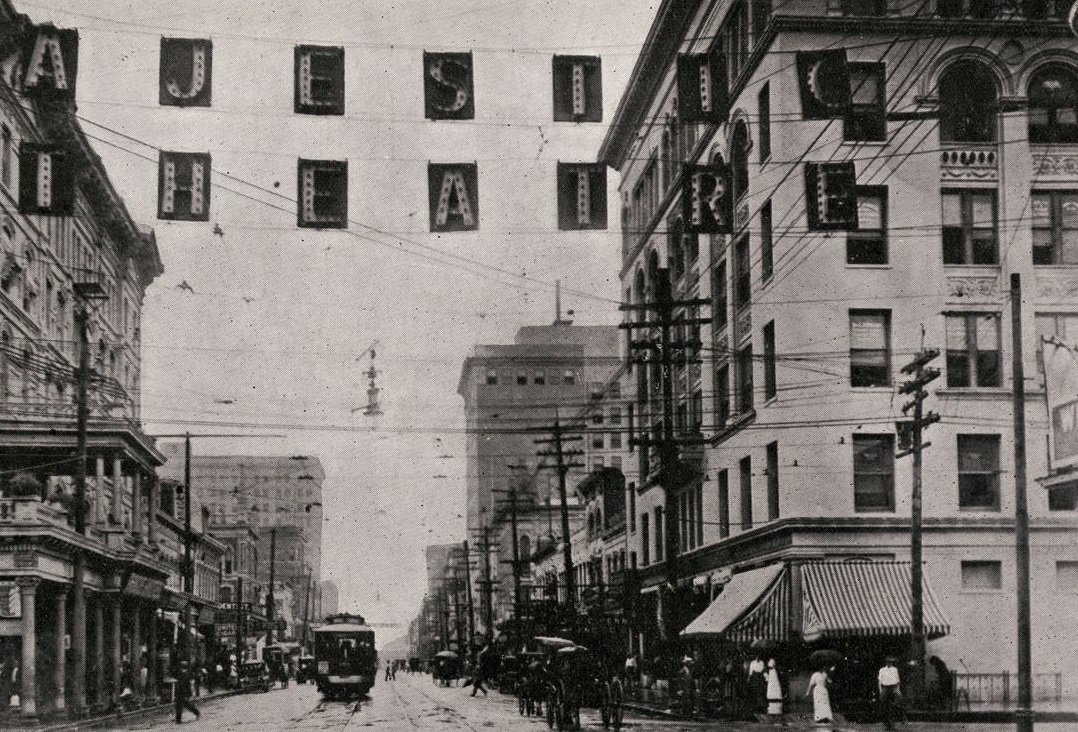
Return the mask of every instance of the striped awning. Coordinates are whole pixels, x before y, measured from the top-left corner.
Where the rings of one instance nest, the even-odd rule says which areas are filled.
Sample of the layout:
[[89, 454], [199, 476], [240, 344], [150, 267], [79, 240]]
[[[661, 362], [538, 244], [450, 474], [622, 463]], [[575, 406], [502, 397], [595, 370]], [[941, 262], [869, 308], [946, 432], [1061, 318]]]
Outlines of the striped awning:
[[[911, 627], [911, 564], [907, 562], [813, 562], [802, 564], [802, 637], [807, 641], [828, 637], [869, 636], [894, 636], [909, 635]], [[923, 614], [926, 636], [936, 638], [949, 634], [949, 625], [925, 575], [923, 579]]]
[[[691, 623], [680, 633], [683, 638], [699, 638], [723, 636], [735, 640], [743, 640], [742, 634], [755, 631], [758, 624], [753, 620], [763, 606], [768, 605], [774, 596], [778, 585], [784, 584], [784, 565], [777, 564], [734, 575], [716, 599]], [[736, 630], [737, 638], [730, 635]], [[755, 635], [748, 640], [755, 640]]]

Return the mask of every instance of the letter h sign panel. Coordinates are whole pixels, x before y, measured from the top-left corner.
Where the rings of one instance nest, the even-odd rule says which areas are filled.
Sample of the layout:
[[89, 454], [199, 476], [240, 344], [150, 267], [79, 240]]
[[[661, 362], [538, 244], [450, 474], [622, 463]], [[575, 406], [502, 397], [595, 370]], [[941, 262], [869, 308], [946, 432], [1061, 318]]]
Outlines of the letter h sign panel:
[[209, 153], [189, 153], [161, 151], [159, 157], [158, 218], [165, 220], [190, 221], [205, 221], [209, 220], [211, 157]]

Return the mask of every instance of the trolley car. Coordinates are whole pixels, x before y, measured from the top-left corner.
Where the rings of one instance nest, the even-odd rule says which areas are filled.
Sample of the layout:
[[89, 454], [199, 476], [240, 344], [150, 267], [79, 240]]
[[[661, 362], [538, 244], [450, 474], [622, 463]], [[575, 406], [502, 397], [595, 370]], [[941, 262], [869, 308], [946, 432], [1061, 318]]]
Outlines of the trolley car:
[[375, 646], [375, 634], [373, 629], [367, 626], [363, 617], [355, 614], [338, 614], [326, 618], [325, 623], [314, 630], [314, 652], [316, 667], [315, 679], [318, 690], [328, 699], [361, 697], [367, 695], [374, 684], [378, 668], [378, 658]]

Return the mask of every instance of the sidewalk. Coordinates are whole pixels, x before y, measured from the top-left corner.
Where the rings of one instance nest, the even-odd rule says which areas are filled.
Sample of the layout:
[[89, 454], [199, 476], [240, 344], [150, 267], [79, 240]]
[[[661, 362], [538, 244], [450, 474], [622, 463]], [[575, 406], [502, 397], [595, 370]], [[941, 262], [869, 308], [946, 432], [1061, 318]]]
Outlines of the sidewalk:
[[[125, 712], [116, 712], [104, 714], [94, 714], [78, 720], [69, 720], [63, 714], [51, 713], [42, 715], [36, 719], [30, 720], [15, 716], [0, 717], [0, 729], [9, 729], [30, 732], [77, 732], [95, 729], [104, 726], [118, 726], [160, 715], [169, 715], [173, 713], [172, 701], [156, 704]], [[196, 704], [200, 704], [242, 693], [236, 690], [223, 690], [212, 693], [206, 693], [192, 699]]]

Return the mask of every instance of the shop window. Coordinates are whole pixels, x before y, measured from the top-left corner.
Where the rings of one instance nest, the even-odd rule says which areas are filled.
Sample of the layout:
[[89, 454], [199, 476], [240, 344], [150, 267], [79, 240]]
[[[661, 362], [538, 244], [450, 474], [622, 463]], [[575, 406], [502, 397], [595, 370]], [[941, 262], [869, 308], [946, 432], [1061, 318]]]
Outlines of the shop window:
[[961, 577], [962, 589], [974, 591], [982, 590], [1002, 590], [1002, 566], [1000, 561], [961, 561]]
[[942, 218], [943, 262], [947, 265], [994, 265], [998, 262], [996, 194], [995, 190], [967, 189], [942, 192]]
[[852, 387], [883, 387], [891, 385], [890, 319], [890, 311], [851, 311], [849, 315], [850, 321], [850, 378]]
[[1032, 255], [1034, 265], [1078, 265], [1078, 192], [1062, 191], [1053, 192], [1036, 192], [1032, 194], [1031, 205], [1032, 231], [1033, 244]]
[[854, 506], [856, 512], [893, 512], [895, 508], [894, 455], [894, 435], [854, 435], [853, 440]]
[[984, 65], [975, 61], [966, 60], [956, 62], [943, 72], [939, 84], [940, 112], [940, 134], [942, 142], [991, 143], [997, 140], [998, 93], [995, 79]]
[[999, 465], [1000, 457], [1000, 439], [998, 435], [957, 435], [958, 451], [959, 509], [1000, 511]]
[[887, 213], [888, 191], [886, 186], [870, 187], [865, 186], [857, 188], [858, 228], [847, 233], [846, 260], [849, 265], [886, 265], [889, 261], [887, 237]]
[[1030, 143], [1078, 143], [1078, 77], [1072, 69], [1059, 65], [1050, 65], [1039, 70], [1032, 76], [1028, 89], [1028, 135]]
[[952, 387], [998, 387], [1002, 385], [1000, 339], [1000, 319], [998, 314], [980, 313], [950, 314], [946, 316], [946, 356], [947, 386]]

